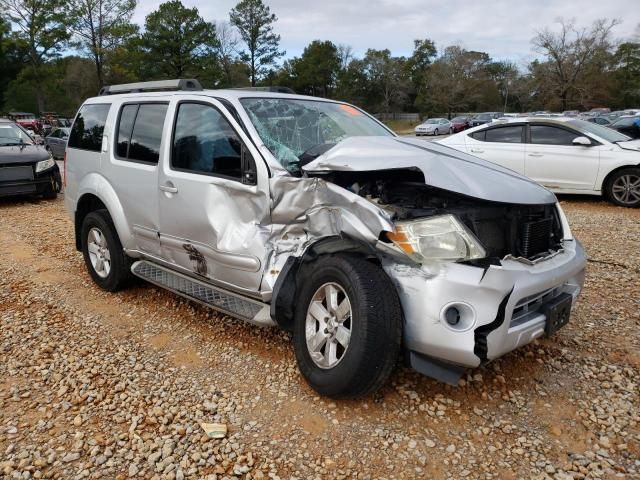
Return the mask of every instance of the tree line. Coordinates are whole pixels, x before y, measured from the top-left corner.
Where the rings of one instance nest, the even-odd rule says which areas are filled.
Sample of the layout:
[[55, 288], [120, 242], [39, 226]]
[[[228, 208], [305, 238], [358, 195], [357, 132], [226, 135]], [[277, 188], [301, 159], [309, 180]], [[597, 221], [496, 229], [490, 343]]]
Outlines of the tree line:
[[456, 45], [450, 45], [439, 52], [432, 38], [415, 39], [411, 56], [395, 56], [388, 50], [368, 49], [360, 59], [348, 45], [336, 44], [329, 40], [313, 40], [298, 57], [284, 59], [286, 52], [280, 48], [280, 37], [275, 31], [277, 17], [262, 0], [242, 0], [229, 12], [228, 21], [209, 22], [194, 8], [185, 7], [180, 0], [169, 0], [145, 17], [143, 28], [131, 21], [137, 0], [0, 0], [0, 110], [55, 111], [71, 116], [84, 99], [95, 94], [103, 85], [172, 78], [198, 78], [206, 88], [285, 85], [302, 94], [342, 99], [374, 112], [418, 112], [424, 115], [434, 113], [450, 115], [468, 111], [515, 111], [585, 109], [600, 106], [619, 108], [640, 107], [640, 25], [633, 37], [618, 42], [612, 34], [619, 21], [602, 19], [583, 27], [570, 20], [537, 31], [531, 42], [539, 57], [525, 67]]

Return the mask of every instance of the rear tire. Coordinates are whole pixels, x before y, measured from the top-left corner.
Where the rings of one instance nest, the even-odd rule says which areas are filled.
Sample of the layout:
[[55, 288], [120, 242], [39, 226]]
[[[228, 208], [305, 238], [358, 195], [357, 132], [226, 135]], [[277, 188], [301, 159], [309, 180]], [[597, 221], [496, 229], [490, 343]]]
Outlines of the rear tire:
[[106, 208], [88, 213], [82, 224], [81, 235], [83, 256], [88, 270], [94, 282], [102, 289], [112, 293], [128, 286], [133, 278], [131, 271], [132, 260], [124, 253], [122, 245], [118, 237], [117, 232], [110, 216]]
[[636, 208], [640, 207], [640, 168], [634, 167], [622, 169], [616, 172], [608, 178], [604, 186], [604, 194], [608, 200], [617, 205], [630, 208]]
[[321, 257], [303, 267], [298, 277], [305, 280], [299, 288], [299, 302], [295, 312], [294, 335], [294, 348], [299, 369], [310, 386], [320, 394], [336, 398], [354, 398], [371, 394], [385, 384], [395, 365], [401, 348], [402, 318], [400, 303], [394, 286], [383, 270], [376, 265], [359, 256], [344, 254], [338, 254]]

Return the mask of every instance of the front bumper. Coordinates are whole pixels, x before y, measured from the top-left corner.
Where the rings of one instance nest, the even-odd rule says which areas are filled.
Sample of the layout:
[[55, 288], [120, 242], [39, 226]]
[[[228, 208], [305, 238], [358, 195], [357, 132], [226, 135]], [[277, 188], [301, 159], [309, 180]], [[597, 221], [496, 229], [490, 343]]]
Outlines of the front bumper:
[[21, 179], [0, 181], [0, 197], [4, 197], [22, 195], [40, 195], [48, 192], [52, 189], [59, 189], [62, 183], [59, 167], [56, 165], [38, 174], [33, 174], [31, 178], [25, 178]]
[[[475, 367], [531, 342], [545, 333], [546, 318], [544, 312], [544, 304], [564, 292], [572, 295], [574, 304], [584, 284], [586, 256], [580, 243], [576, 240], [564, 241], [564, 251], [532, 266], [516, 260], [503, 260], [500, 266], [491, 266], [487, 269], [458, 263], [445, 264], [432, 267], [413, 267], [394, 263], [384, 266], [385, 270], [397, 287], [405, 318], [404, 338], [406, 349], [440, 361], [464, 367]], [[459, 325], [451, 326], [445, 320], [445, 310], [454, 305], [461, 314]]]

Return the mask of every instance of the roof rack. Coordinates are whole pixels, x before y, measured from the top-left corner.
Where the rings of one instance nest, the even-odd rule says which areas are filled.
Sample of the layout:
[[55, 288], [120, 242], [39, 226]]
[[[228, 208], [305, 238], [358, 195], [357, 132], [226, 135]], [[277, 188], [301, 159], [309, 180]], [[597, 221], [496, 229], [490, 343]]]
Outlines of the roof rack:
[[175, 79], [168, 80], [141, 82], [108, 86], [103, 87], [99, 92], [99, 96], [139, 92], [168, 91], [176, 90], [187, 91], [198, 91], [203, 89], [198, 80], [194, 79]]
[[237, 90], [244, 90], [259, 91], [290, 94], [295, 94], [295, 91], [288, 87], [280, 86], [263, 86], [261, 87], [237, 87], [232, 89]]

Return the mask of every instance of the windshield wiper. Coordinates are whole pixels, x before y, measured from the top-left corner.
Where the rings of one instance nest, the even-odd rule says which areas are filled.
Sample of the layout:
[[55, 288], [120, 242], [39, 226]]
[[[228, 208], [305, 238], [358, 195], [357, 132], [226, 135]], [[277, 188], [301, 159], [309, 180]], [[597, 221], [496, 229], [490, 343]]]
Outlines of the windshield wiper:
[[21, 142], [8, 142], [6, 143], [0, 143], [0, 146], [20, 146], [25, 144]]

